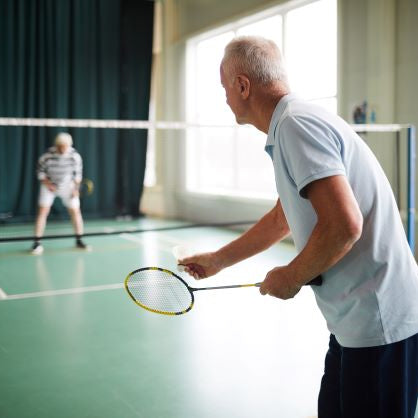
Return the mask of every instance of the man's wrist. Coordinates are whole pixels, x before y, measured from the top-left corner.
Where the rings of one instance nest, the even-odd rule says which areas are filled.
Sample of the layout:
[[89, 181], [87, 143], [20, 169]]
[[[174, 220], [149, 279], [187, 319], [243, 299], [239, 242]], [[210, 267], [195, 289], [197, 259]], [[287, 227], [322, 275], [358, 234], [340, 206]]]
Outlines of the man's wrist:
[[294, 282], [296, 285], [301, 287], [305, 285], [320, 275], [312, 275], [312, 272], [307, 271], [306, 268], [300, 268], [300, 265], [293, 260], [288, 266], [291, 277], [293, 277]]
[[226, 253], [225, 249], [222, 248], [217, 251], [216, 250], [214, 254], [215, 256], [216, 262], [220, 268], [221, 269], [223, 269], [230, 266], [231, 265], [228, 261], [228, 257]]
[[293, 261], [288, 264], [287, 269], [288, 267], [289, 276], [287, 277], [291, 277], [294, 284], [301, 287], [310, 280], [304, 278], [305, 275], [300, 270], [298, 267], [297, 263]]

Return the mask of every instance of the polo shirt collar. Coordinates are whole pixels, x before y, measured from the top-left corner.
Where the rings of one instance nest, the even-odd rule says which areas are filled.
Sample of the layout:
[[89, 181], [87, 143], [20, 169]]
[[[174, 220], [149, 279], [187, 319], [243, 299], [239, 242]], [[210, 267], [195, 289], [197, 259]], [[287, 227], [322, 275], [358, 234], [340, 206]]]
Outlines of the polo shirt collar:
[[269, 126], [268, 134], [266, 142], [265, 147], [274, 146], [274, 142], [275, 142], [274, 138], [275, 130], [280, 119], [285, 110], [288, 103], [298, 97], [295, 93], [289, 93], [281, 98], [276, 107], [272, 115], [271, 120]]

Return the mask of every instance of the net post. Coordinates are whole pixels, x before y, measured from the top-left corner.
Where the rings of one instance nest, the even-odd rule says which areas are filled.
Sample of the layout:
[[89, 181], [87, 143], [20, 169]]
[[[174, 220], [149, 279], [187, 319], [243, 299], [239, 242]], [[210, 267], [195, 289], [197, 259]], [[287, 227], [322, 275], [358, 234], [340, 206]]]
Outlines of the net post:
[[400, 130], [396, 132], [396, 163], [397, 167], [396, 174], [396, 199], [399, 211], [401, 212], [402, 208], [401, 195], [401, 132]]
[[407, 201], [408, 205], [407, 212], [407, 234], [408, 242], [413, 253], [415, 249], [415, 170], [416, 148], [415, 125], [410, 125], [407, 129], [408, 153], [408, 182]]

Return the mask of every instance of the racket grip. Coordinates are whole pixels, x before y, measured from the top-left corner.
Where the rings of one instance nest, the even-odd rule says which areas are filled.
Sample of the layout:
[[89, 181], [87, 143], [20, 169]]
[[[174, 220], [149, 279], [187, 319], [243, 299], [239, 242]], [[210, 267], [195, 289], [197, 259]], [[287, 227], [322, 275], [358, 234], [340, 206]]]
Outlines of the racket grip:
[[[320, 275], [316, 277], [309, 282], [304, 285], [307, 286], [309, 285], [312, 286], [321, 286], [323, 282], [323, 279], [321, 275]], [[260, 282], [255, 284], [256, 287], [260, 287], [262, 283], [263, 282]]]
[[323, 281], [322, 277], [323, 276], [319, 275], [309, 282], [304, 285], [306, 286], [308, 285], [313, 286], [321, 286]]

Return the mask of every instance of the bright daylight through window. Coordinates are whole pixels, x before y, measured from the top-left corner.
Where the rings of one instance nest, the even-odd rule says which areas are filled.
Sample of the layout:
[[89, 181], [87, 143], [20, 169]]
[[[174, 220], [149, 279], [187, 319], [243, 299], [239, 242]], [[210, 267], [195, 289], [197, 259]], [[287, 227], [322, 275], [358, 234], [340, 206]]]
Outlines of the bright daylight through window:
[[230, 25], [223, 32], [220, 28], [216, 34], [201, 35], [189, 41], [188, 48], [187, 79], [187, 120], [198, 124], [231, 125], [227, 127], [193, 129], [188, 133], [186, 149], [186, 187], [188, 191], [205, 193], [276, 199], [277, 195], [275, 188], [272, 164], [267, 154], [263, 151], [266, 135], [251, 127], [244, 127], [236, 125], [234, 117], [226, 103], [224, 91], [220, 83], [219, 66], [225, 46], [234, 36], [245, 35], [258, 35], [274, 40], [282, 50], [288, 71], [291, 89], [300, 96], [323, 106], [336, 114], [337, 109], [337, 19], [336, 0], [319, 0], [305, 3], [301, 6], [285, 5], [255, 17], [253, 21], [239, 21]]

